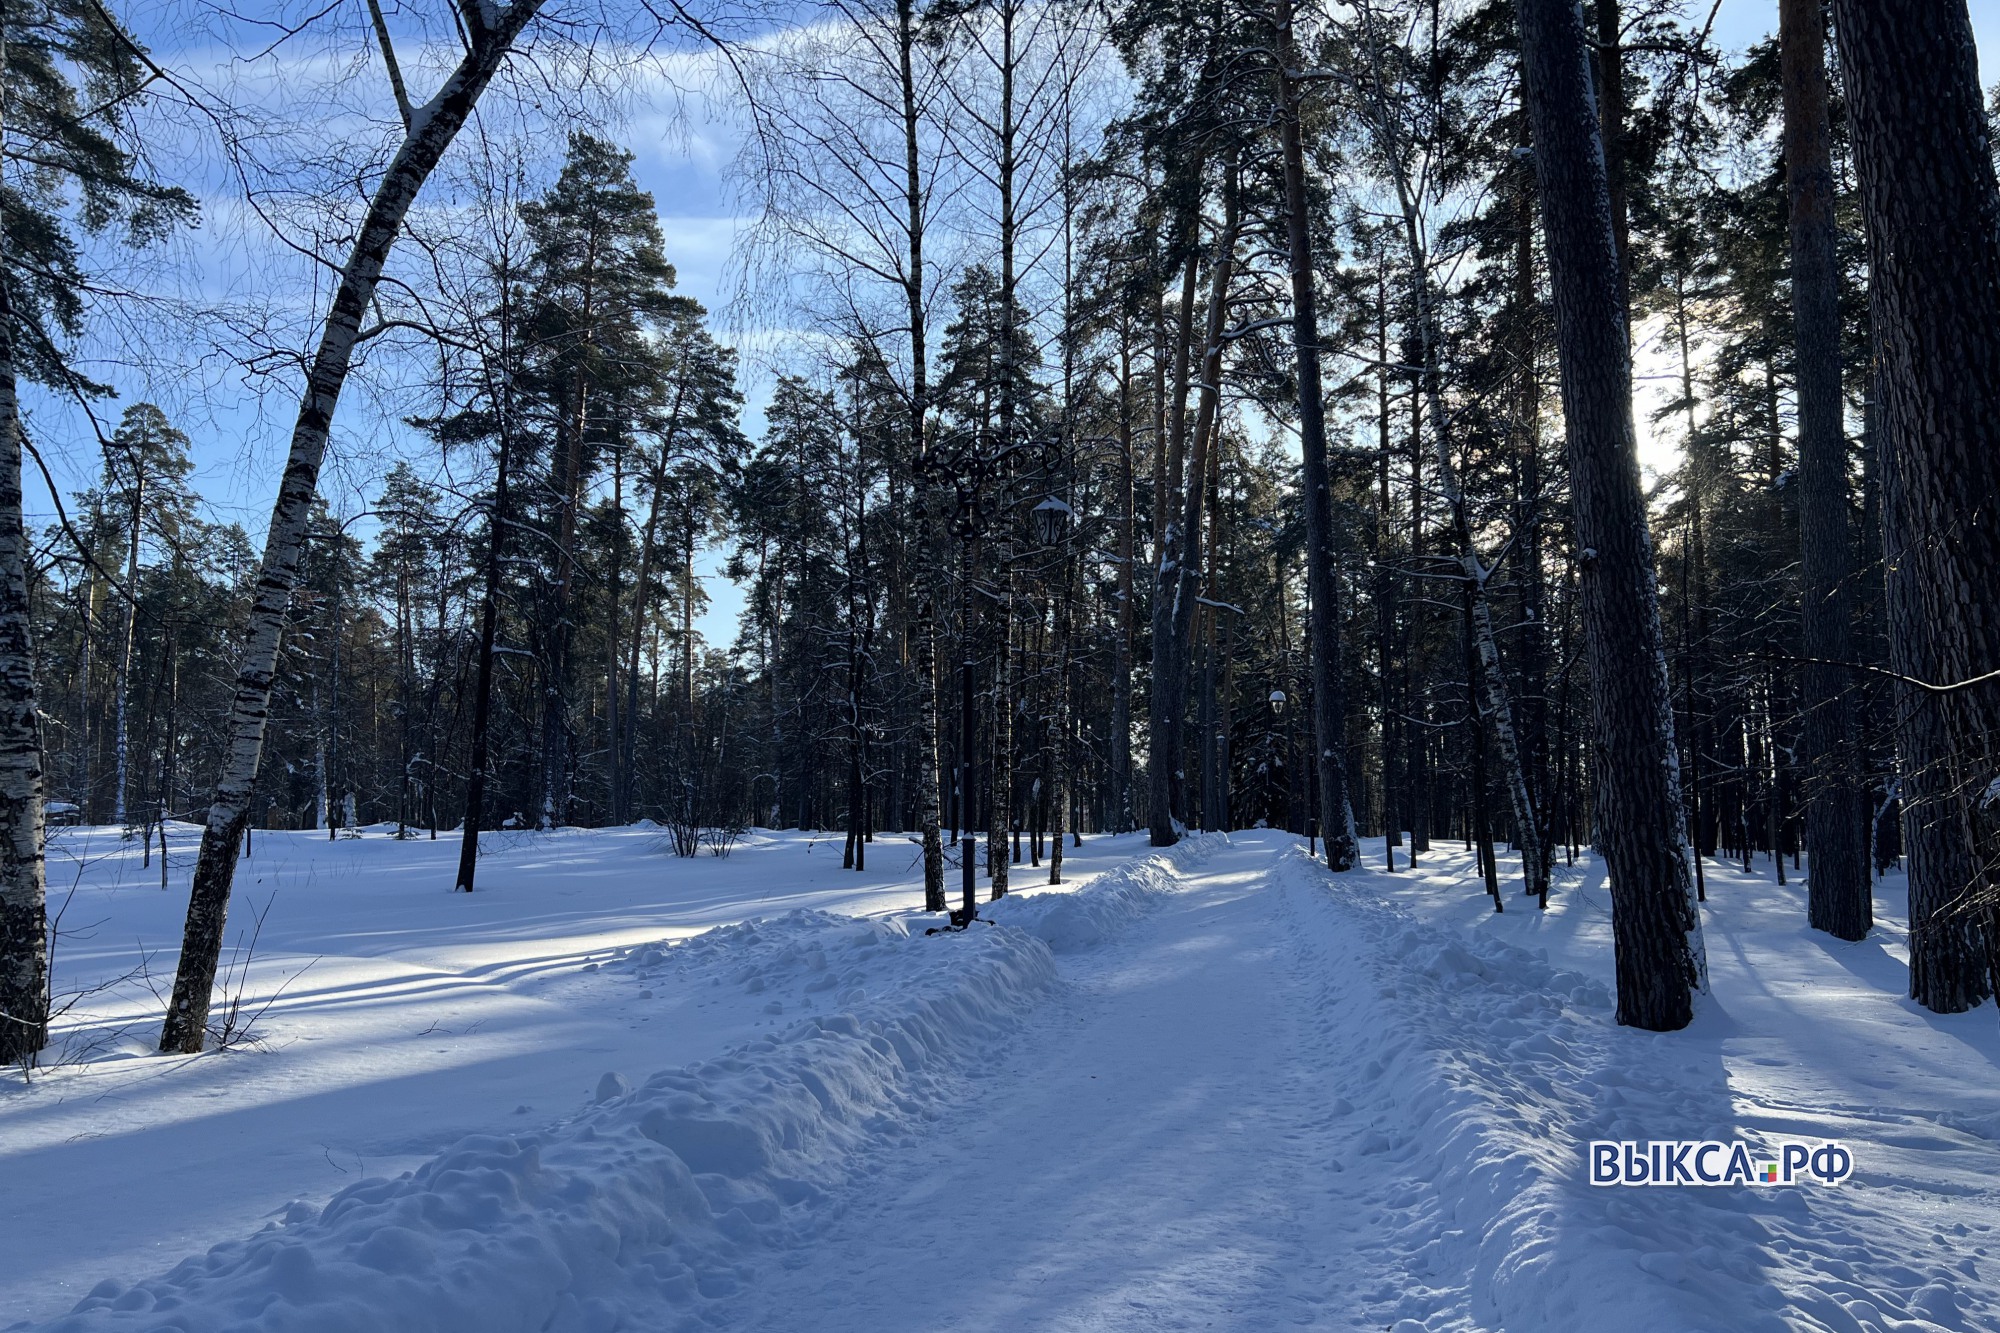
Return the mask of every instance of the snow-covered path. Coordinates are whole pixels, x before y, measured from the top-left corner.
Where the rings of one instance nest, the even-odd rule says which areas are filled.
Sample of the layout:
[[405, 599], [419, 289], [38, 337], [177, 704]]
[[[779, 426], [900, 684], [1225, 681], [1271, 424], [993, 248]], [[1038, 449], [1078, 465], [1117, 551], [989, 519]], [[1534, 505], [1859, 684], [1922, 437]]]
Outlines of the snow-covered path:
[[[1611, 1025], [1605, 948], [1546, 950], [1601, 912], [1601, 896], [1571, 872], [1558, 911], [1490, 914], [1466, 855], [1440, 846], [1418, 874], [1330, 876], [1287, 834], [1241, 831], [1178, 872], [1178, 891], [1104, 947], [1059, 957], [1063, 987], [1033, 1015], [941, 1124], [857, 1178], [844, 1215], [810, 1245], [782, 1255], [710, 1318], [755, 1333], [983, 1333], [1317, 1328], [1402, 1333], [1548, 1333], [1616, 1328], [1654, 1333], [1972, 1333], [2000, 1328], [1994, 1280], [1993, 1150], [1981, 1112], [1953, 1110], [1944, 1089], [1924, 1083], [1909, 1112], [1877, 1107], [1879, 1122], [1860, 1132], [1836, 1095], [1773, 1124], [1769, 1087], [1852, 1082], [1923, 1051], [1974, 1080], [1989, 1065], [1942, 1049], [1981, 1020], [1920, 1015], [1887, 993], [1846, 996], [1848, 1048], [1830, 1056], [1824, 1018], [1801, 1021], [1770, 1006], [1810, 1007], [1845, 981], [1812, 964], [1794, 896], [1723, 878], [1725, 948], [1764, 950], [1759, 981], [1718, 952], [1718, 993], [1688, 1033], [1649, 1034]], [[1583, 1145], [1588, 1138], [1775, 1137], [1848, 1135], [1864, 1162], [1856, 1181], [1839, 1189], [1601, 1190], [1585, 1183]], [[1444, 930], [1422, 918], [1452, 901], [1481, 916]]]
[[[1150, 853], [1134, 839], [1098, 839], [1083, 862], [1090, 884], [1044, 893], [1028, 870], [986, 925], [954, 934], [907, 907], [861, 917], [794, 909], [814, 881], [802, 845], [729, 864], [763, 896], [716, 894], [713, 869], [605, 854], [617, 837], [572, 840], [600, 859], [496, 888], [481, 910], [524, 959], [588, 927], [591, 964], [521, 993], [564, 1019], [527, 1026], [496, 1086], [444, 1076], [462, 1098], [373, 1097], [383, 1132], [445, 1107], [444, 1143], [405, 1147], [409, 1169], [286, 1200], [297, 1172], [271, 1142], [244, 1138], [239, 1175], [215, 1185], [201, 1160], [135, 1192], [112, 1167], [162, 1157], [183, 1117], [143, 1126], [139, 1058], [63, 1071], [0, 1102], [1, 1206], [26, 1182], [70, 1193], [41, 1236], [0, 1206], [0, 1254], [61, 1256], [22, 1281], [89, 1273], [88, 1293], [49, 1333], [1027, 1333], [1320, 1329], [1380, 1333], [2000, 1333], [2000, 1041], [1990, 1011], [1930, 1016], [1901, 998], [1897, 886], [1879, 889], [1877, 937], [1833, 946], [1804, 928], [1800, 889], [1710, 865], [1707, 919], [1715, 991], [1686, 1032], [1655, 1035], [1612, 1024], [1608, 903], [1600, 864], [1563, 867], [1549, 911], [1491, 909], [1467, 851], [1434, 844], [1419, 866], [1331, 875], [1288, 834], [1249, 830]], [[1838, 1188], [1600, 1189], [1587, 1183], [1589, 1141], [1742, 1138], [1761, 1151], [1785, 1137], [1846, 1139], [1856, 1175]], [[261, 1106], [275, 1077], [327, 1081], [309, 1038], [341, 1031], [302, 1005], [296, 1045], [164, 1068], [183, 1096], [228, 1094]], [[274, 1219], [189, 1258], [166, 1187]], [[593, 882], [639, 900], [608, 922], [599, 903], [563, 927], [509, 915]], [[562, 1107], [595, 1072], [595, 1093], [559, 1119], [507, 1113], [516, 1094]], [[886, 882], [829, 905], [867, 909], [909, 890]], [[688, 910], [741, 923], [687, 937]], [[49, 1146], [62, 1127], [80, 1131], [65, 1172]], [[0, 1267], [0, 1316], [44, 1313], [15, 1303]], [[386, 1004], [387, 1031], [429, 1015]], [[378, 908], [431, 911], [382, 889]]]
[[1286, 899], [1273, 885], [1278, 850], [1295, 839], [1248, 834], [1185, 875], [1184, 891], [1111, 947], [1065, 960], [1068, 993], [1034, 1017], [976, 1094], [917, 1151], [904, 1155], [797, 1268], [762, 1283], [734, 1321], [741, 1328], [906, 1333], [954, 1330], [1242, 1329], [1351, 1326], [1326, 1304], [1324, 1265], [1349, 1247], [1330, 1184], [1343, 1133], [1329, 1114], [1327, 1055], [1305, 1030], [1293, 934], [1282, 928]]

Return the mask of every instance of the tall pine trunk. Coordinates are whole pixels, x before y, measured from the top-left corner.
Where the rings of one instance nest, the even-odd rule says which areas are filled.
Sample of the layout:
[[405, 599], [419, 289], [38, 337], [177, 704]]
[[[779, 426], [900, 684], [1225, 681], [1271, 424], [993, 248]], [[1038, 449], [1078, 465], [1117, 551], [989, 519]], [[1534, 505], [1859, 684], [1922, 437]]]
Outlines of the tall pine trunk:
[[626, 776], [623, 763], [622, 732], [629, 722], [621, 724], [619, 664], [620, 650], [620, 617], [622, 600], [622, 559], [625, 528], [622, 449], [613, 448], [613, 495], [611, 516], [614, 528], [610, 538], [609, 569], [606, 589], [605, 658], [605, 691], [607, 746], [606, 754], [611, 822], [617, 826], [627, 822]]
[[[1900, 681], [1894, 691], [1894, 734], [1901, 770], [1899, 802], [1907, 857], [1910, 997], [1937, 1013], [1957, 1013], [1973, 1008], [1994, 992], [1984, 961], [1981, 923], [1952, 910], [1976, 876], [1972, 850], [1948, 783], [1950, 744], [1945, 731], [1942, 698]], [[1900, 464], [1889, 438], [1877, 429], [1882, 493], [1886, 614], [1891, 664], [1898, 673], [1916, 680], [1935, 680], [1942, 674], [1936, 635], [1921, 613], [1923, 564], [1908, 547], [1902, 525], [1888, 520], [1902, 505]]]
[[1119, 395], [1119, 466], [1117, 495], [1120, 510], [1117, 576], [1118, 601], [1113, 664], [1110, 751], [1110, 828], [1118, 834], [1133, 829], [1131, 729], [1132, 671], [1135, 616], [1136, 504], [1130, 323], [1128, 318], [1121, 320]]
[[[228, 901], [264, 740], [283, 625], [297, 577], [308, 516], [338, 400], [392, 246], [419, 192], [542, 0], [516, 0], [507, 6], [471, 5], [463, 9], [468, 49], [434, 98], [414, 114], [411, 127], [376, 188], [331, 303], [309, 372], [262, 558], [227, 725], [228, 745], [207, 820], [193, 881], [182, 949], [161, 1042], [163, 1051], [193, 1053], [203, 1047], [212, 988], [224, 936]], [[8, 789], [6, 727], [0, 723], [0, 841], [8, 847], [6, 823], [13, 801]], [[4, 551], [0, 552], [0, 599], [8, 596]], [[0, 652], [4, 652], [7, 607], [0, 601]], [[39, 767], [33, 781], [39, 826]]]
[[[1883, 525], [1894, 665], [1901, 673], [1937, 684], [1958, 684], [2000, 668], [2000, 204], [1968, 10], [1963, 0], [1835, 0], [1834, 9], [1868, 240], [1882, 435]], [[2000, 684], [1990, 682], [1945, 693], [1913, 687], [1901, 692], [1908, 712], [1898, 734], [1913, 806], [1910, 942], [1913, 998], [1938, 1011], [1964, 1007], [1992, 990], [1989, 958], [2000, 834], [1991, 785], [2000, 750]]]
[[1200, 259], [1198, 241], [1200, 207], [1198, 199], [1187, 206], [1186, 257], [1172, 333], [1173, 343], [1171, 386], [1153, 460], [1153, 600], [1151, 608], [1152, 659], [1149, 698], [1148, 817], [1150, 843], [1159, 847], [1174, 842], [1176, 775], [1180, 759], [1178, 730], [1161, 726], [1165, 667], [1171, 676], [1172, 646], [1162, 640], [1171, 631], [1172, 607], [1165, 593], [1174, 562], [1180, 556], [1181, 536], [1171, 515], [1182, 490], [1187, 434], [1187, 408], [1192, 376], [1193, 313], [1196, 302]]
[[1610, 215], [1618, 260], [1621, 312], [1628, 309], [1630, 285], [1629, 200], [1626, 132], [1627, 111], [1624, 76], [1623, 20], [1620, 0], [1594, 0], [1595, 41], [1593, 75], [1595, 82], [1596, 105], [1607, 180]]
[[1592, 93], [1589, 48], [1574, 0], [1520, 0], [1518, 14], [1556, 322], [1598, 762], [1596, 826], [1611, 885], [1620, 1024], [1674, 1031], [1691, 1021], [1693, 992], [1705, 986], [1705, 956], [1689, 867], [1651, 540], [1637, 463], [1624, 298], [1604, 154]]
[[[1151, 777], [1150, 841], [1153, 846], [1169, 846], [1179, 837], [1173, 826], [1173, 797], [1180, 784], [1180, 736], [1186, 716], [1188, 674], [1196, 609], [1199, 603], [1200, 545], [1210, 449], [1218, 426], [1221, 366], [1240, 215], [1237, 184], [1233, 166], [1225, 190], [1225, 215], [1212, 260], [1198, 384], [1199, 401], [1185, 465], [1183, 505], [1162, 539], [1153, 617], [1152, 741], [1155, 767]], [[1161, 759], [1162, 751], [1171, 755], [1171, 762]]]
[[1843, 939], [1859, 940], [1872, 926], [1872, 900], [1856, 759], [1852, 699], [1843, 662], [1854, 658], [1847, 587], [1853, 573], [1840, 349], [1841, 329], [1828, 85], [1821, 0], [1780, 0], [1780, 32], [1796, 354], [1802, 646], [1807, 660], [1800, 668], [1806, 848], [1811, 860], [1808, 884], [1809, 924]]
[[1380, 758], [1386, 870], [1393, 873], [1398, 869], [1395, 849], [1401, 845], [1403, 783], [1397, 780], [1399, 749], [1395, 737], [1394, 644], [1397, 615], [1392, 539], [1393, 519], [1389, 464], [1392, 450], [1388, 356], [1388, 307], [1386, 297], [1386, 274], [1378, 275], [1377, 372], [1377, 508], [1373, 548], [1375, 568], [1374, 593], [1377, 623]]
[[[541, 794], [538, 826], [545, 830], [568, 823], [573, 792], [569, 710], [571, 652], [576, 638], [572, 615], [580, 566], [577, 538], [590, 419], [590, 385], [581, 367], [573, 375], [574, 405], [566, 423], [557, 427], [557, 443], [551, 469], [557, 526], [550, 546], [556, 574], [541, 608], [544, 629], [541, 656]], [[590, 327], [595, 284], [586, 279], [583, 303], [583, 324]]]
[[1292, 0], [1279, 0], [1276, 13], [1279, 45], [1276, 83], [1298, 394], [1307, 575], [1311, 610], [1309, 629], [1312, 681], [1314, 758], [1318, 792], [1317, 819], [1329, 868], [1344, 872], [1358, 865], [1359, 849], [1346, 770], [1346, 714], [1334, 535], [1320, 362], [1320, 338], [1298, 88], [1291, 74], [1298, 65]]
[[130, 679], [137, 618], [138, 578], [144, 494], [144, 465], [142, 452], [135, 448], [131, 460], [133, 468], [133, 502], [130, 516], [126, 568], [126, 596], [124, 601], [118, 665], [115, 675], [115, 780], [113, 822], [121, 826], [128, 823], [128, 793], [130, 781], [129, 744]]
[[1510, 544], [1518, 590], [1520, 624], [1515, 658], [1519, 678], [1520, 724], [1524, 763], [1539, 825], [1532, 844], [1542, 857], [1539, 904], [1546, 909], [1549, 873], [1553, 858], [1553, 789], [1548, 738], [1546, 597], [1543, 544], [1540, 531], [1544, 514], [1541, 448], [1541, 383], [1538, 371], [1537, 306], [1533, 243], [1534, 215], [1532, 169], [1520, 171], [1516, 203], [1514, 285], [1515, 326], [1513, 340], [1517, 393], [1512, 425], [1517, 458], [1514, 533]]

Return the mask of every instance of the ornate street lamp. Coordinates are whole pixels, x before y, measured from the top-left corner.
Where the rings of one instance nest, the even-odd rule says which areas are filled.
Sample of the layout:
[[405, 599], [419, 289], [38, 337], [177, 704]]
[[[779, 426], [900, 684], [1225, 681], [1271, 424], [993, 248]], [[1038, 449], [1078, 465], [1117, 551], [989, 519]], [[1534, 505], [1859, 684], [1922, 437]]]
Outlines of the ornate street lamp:
[[1051, 495], [1035, 506], [1030, 515], [1033, 534], [1037, 543], [1044, 548], [1057, 547], [1067, 535], [1075, 515], [1071, 505]]

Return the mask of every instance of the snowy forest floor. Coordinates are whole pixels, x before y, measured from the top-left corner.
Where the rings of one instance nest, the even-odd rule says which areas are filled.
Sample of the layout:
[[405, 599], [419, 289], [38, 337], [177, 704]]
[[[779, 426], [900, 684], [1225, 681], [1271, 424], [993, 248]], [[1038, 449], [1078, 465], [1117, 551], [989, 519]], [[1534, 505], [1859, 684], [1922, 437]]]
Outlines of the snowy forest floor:
[[[1611, 1024], [1608, 898], [1593, 862], [1560, 872], [1548, 913], [1514, 896], [1496, 916], [1463, 851], [1442, 845], [1406, 871], [1331, 876], [1274, 831], [1203, 837], [1154, 855], [1136, 838], [1091, 838], [1066, 863], [1080, 887], [1041, 893], [1043, 872], [1023, 866], [997, 925], [926, 938], [907, 845], [878, 840], [867, 875], [839, 871], [839, 840], [753, 833], [730, 859], [675, 860], [657, 829], [506, 835], [482, 862], [480, 894], [449, 895], [456, 840], [396, 842], [376, 828], [357, 840], [261, 833], [240, 885], [232, 936], [271, 903], [244, 988], [248, 1008], [276, 995], [249, 1045], [188, 1060], [150, 1054], [158, 1003], [138, 978], [80, 1002], [58, 1044], [75, 1062], [0, 1089], [0, 1314], [64, 1329], [864, 1330], [1333, 1329], [2000, 1331], [2000, 1028], [1992, 1008], [1940, 1018], [1903, 1000], [1900, 883], [1878, 885], [1878, 932], [1851, 946], [1805, 929], [1802, 887], [1710, 863], [1706, 928], [1714, 991], [1689, 1032], [1653, 1036]], [[168, 981], [197, 830], [176, 829], [168, 893], [113, 830], [64, 830], [51, 851], [56, 900], [75, 878], [57, 964], [63, 989], [126, 975], [148, 949], [153, 985]], [[1592, 1189], [1585, 1176], [1587, 1140], [1839, 1138], [1856, 1152], [1857, 1174], [1839, 1187]]]

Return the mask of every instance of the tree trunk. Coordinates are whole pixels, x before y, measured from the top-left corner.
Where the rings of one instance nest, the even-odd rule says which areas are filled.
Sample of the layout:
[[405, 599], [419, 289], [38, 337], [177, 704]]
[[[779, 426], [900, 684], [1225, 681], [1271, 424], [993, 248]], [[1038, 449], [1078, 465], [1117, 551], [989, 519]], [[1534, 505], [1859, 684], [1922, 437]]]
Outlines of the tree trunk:
[[1693, 991], [1705, 988], [1705, 955], [1690, 874], [1655, 575], [1631, 413], [1631, 368], [1623, 311], [1623, 294], [1603, 150], [1593, 104], [1588, 48], [1580, 14], [1572, 0], [1520, 0], [1518, 13], [1555, 310], [1597, 748], [1597, 834], [1610, 877], [1620, 1023], [1656, 1030], [1677, 1030], [1691, 1021]]
[[131, 661], [135, 637], [139, 588], [139, 563], [144, 491], [144, 468], [142, 452], [135, 449], [131, 461], [133, 469], [133, 495], [126, 565], [126, 597], [124, 601], [119, 658], [115, 681], [115, 781], [113, 822], [123, 827], [128, 823], [127, 803], [130, 780], [129, 749], [129, 706]]
[[414, 708], [414, 620], [409, 589], [407, 568], [399, 566], [394, 576], [396, 611], [397, 701], [400, 760], [398, 770], [397, 837], [399, 841], [407, 838], [409, 825], [413, 818], [411, 780], [414, 757], [413, 736]]
[[1131, 730], [1132, 673], [1136, 591], [1136, 505], [1131, 361], [1129, 320], [1121, 323], [1119, 399], [1120, 408], [1118, 497], [1120, 503], [1117, 626], [1114, 642], [1110, 752], [1110, 827], [1115, 834], [1133, 829]]
[[[481, 625], [461, 851], [454, 891], [474, 891], [487, 774], [492, 692], [497, 642], [498, 611], [504, 565], [503, 553], [509, 520], [508, 501], [511, 413], [503, 409], [500, 414], [500, 434], [493, 508], [489, 521], [489, 536], [481, 611]], [[510, 365], [502, 374], [512, 374]]]
[[[541, 772], [542, 786], [538, 826], [546, 830], [568, 823], [573, 795], [569, 715], [570, 657], [575, 638], [572, 611], [580, 565], [576, 539], [589, 425], [590, 386], [581, 367], [573, 376], [574, 405], [566, 425], [559, 425], [551, 470], [557, 514], [551, 552], [556, 574], [542, 609], [544, 636], [542, 645]], [[582, 319], [587, 328], [592, 315], [593, 283], [586, 279]], [[594, 249], [588, 262], [594, 266]]]
[[1218, 626], [1216, 608], [1202, 607], [1197, 634], [1202, 648], [1200, 692], [1196, 707], [1196, 724], [1200, 772], [1198, 810], [1201, 830], [1214, 830], [1220, 827], [1217, 816], [1216, 729], [1217, 722]]
[[1276, 13], [1280, 49], [1276, 77], [1299, 409], [1307, 576], [1311, 603], [1310, 646], [1313, 685], [1315, 770], [1318, 781], [1318, 817], [1327, 865], [1335, 871], [1348, 871], [1359, 863], [1359, 848], [1346, 771], [1346, 716], [1334, 531], [1320, 366], [1320, 338], [1298, 88], [1290, 73], [1299, 66], [1291, 0], [1279, 0]]
[[1199, 209], [1190, 205], [1188, 227], [1189, 254], [1185, 264], [1175, 326], [1172, 387], [1164, 431], [1156, 447], [1153, 472], [1154, 594], [1150, 620], [1153, 638], [1149, 707], [1148, 820], [1151, 846], [1164, 846], [1173, 843], [1175, 776], [1180, 761], [1178, 728], [1162, 727], [1164, 676], [1172, 676], [1173, 648], [1161, 637], [1171, 633], [1172, 605], [1165, 593], [1184, 538], [1169, 517], [1182, 490], [1187, 432], [1187, 403], [1192, 375], [1193, 312], [1197, 290], [1199, 254], [1195, 246]]
[[[1201, 606], [1203, 656], [1201, 694], [1198, 711], [1201, 749], [1201, 825], [1206, 831], [1226, 828], [1222, 812], [1226, 803], [1219, 702], [1220, 676], [1222, 671], [1220, 605]], [[1219, 494], [1219, 477], [1222, 461], [1222, 444], [1219, 431], [1209, 454], [1207, 475], [1202, 484], [1208, 488], [1207, 599], [1214, 604], [1224, 600], [1217, 579], [1222, 557], [1223, 517]]]
[[990, 694], [990, 732], [988, 850], [991, 898], [998, 900], [1008, 892], [1011, 861], [1014, 807], [1014, 706], [1016, 654], [1014, 636], [1016, 592], [1011, 558], [1005, 541], [993, 543], [999, 554], [1004, 592], [986, 614], [991, 627], [993, 673]]
[[626, 777], [622, 763], [621, 714], [619, 694], [620, 616], [622, 600], [622, 557], [625, 532], [623, 450], [615, 448], [613, 454], [613, 494], [611, 517], [615, 526], [610, 538], [609, 566], [606, 593], [605, 655], [607, 752], [610, 817], [614, 826], [627, 822]]
[[1461, 641], [1467, 696], [1467, 724], [1472, 734], [1472, 834], [1478, 853], [1477, 862], [1496, 913], [1504, 911], [1504, 899], [1500, 889], [1490, 825], [1490, 780], [1486, 742], [1486, 715], [1479, 699], [1482, 669], [1476, 647], [1477, 637], [1472, 586], [1468, 583], [1463, 603]]
[[1596, 44], [1594, 74], [1601, 141], [1603, 145], [1613, 233], [1618, 260], [1621, 310], [1629, 312], [1631, 266], [1629, 242], [1629, 198], [1626, 131], [1627, 112], [1624, 77], [1623, 27], [1620, 0], [1595, 0]]
[[[412, 126], [376, 188], [330, 307], [307, 380], [263, 555], [227, 727], [228, 743], [194, 874], [184, 939], [161, 1043], [163, 1051], [193, 1053], [204, 1046], [210, 995], [223, 941], [228, 900], [263, 743], [283, 624], [297, 576], [305, 527], [338, 400], [387, 259], [414, 199], [542, 0], [516, 0], [504, 8], [468, 6], [465, 11], [470, 47], [434, 98], [414, 115]], [[6, 843], [8, 809], [5, 727], [0, 727], [0, 843]], [[6, 592], [5, 556], [0, 554], [0, 596]], [[4, 633], [5, 607], [0, 604], [0, 633]]]
[[[1426, 681], [1419, 690], [1414, 679], [1417, 621], [1421, 603], [1414, 598], [1409, 614], [1405, 616], [1401, 630], [1402, 654], [1402, 695], [1408, 715], [1405, 725], [1410, 821], [1409, 863], [1416, 867], [1420, 854], [1429, 850], [1432, 794], [1430, 733], [1427, 726], [1431, 713], [1430, 687]], [[1409, 556], [1412, 567], [1420, 567], [1425, 550], [1423, 464], [1420, 398], [1413, 385], [1411, 394], [1412, 422], [1409, 455], [1411, 481]]]
[[[668, 467], [683, 418], [686, 385], [676, 385], [674, 400], [662, 431], [649, 478], [650, 498], [642, 532], [634, 581], [635, 603], [630, 619], [630, 630], [625, 671], [624, 746], [623, 766], [626, 774], [628, 807], [632, 806], [630, 785], [636, 772], [639, 686], [643, 643], [649, 619], [645, 609], [653, 564], [658, 547], [662, 508], [668, 484]], [[775, 680], [775, 666], [768, 670]], [[657, 689], [653, 703], [657, 711]]]
[[[24, 446], [13, 339], [17, 323], [5, 257], [6, 236], [0, 233], [0, 1060], [10, 1064], [30, 1060], [46, 1045], [49, 1002], [49, 964], [43, 848], [43, 744], [36, 693], [28, 596], [28, 537], [24, 520], [21, 476]], [[6, 30], [0, 20], [0, 66], [4, 66]], [[0, 120], [0, 148], [5, 145], [5, 124]]]
[[1538, 822], [1532, 841], [1542, 858], [1539, 906], [1545, 910], [1553, 855], [1553, 783], [1550, 769], [1546, 670], [1547, 644], [1544, 550], [1541, 530], [1544, 513], [1541, 448], [1541, 385], [1538, 362], [1537, 307], [1533, 241], [1534, 203], [1532, 171], [1522, 170], [1516, 202], [1514, 295], [1515, 319], [1514, 354], [1518, 388], [1512, 426], [1517, 461], [1514, 532], [1511, 543], [1519, 592], [1519, 646], [1515, 656], [1520, 688], [1523, 760]]
[[1185, 718], [1188, 666], [1199, 585], [1201, 535], [1209, 451], [1219, 415], [1219, 386], [1229, 290], [1240, 221], [1234, 169], [1225, 188], [1225, 216], [1213, 255], [1198, 388], [1200, 398], [1184, 470], [1184, 504], [1163, 535], [1153, 613], [1152, 745], [1155, 765], [1151, 775], [1150, 841], [1153, 846], [1169, 846], [1179, 837], [1173, 826], [1173, 797], [1180, 774], [1180, 734]]
[[[1868, 240], [1883, 442], [1885, 555], [1897, 561], [1888, 584], [1897, 669], [1934, 683], [1962, 682], [2000, 667], [2000, 320], [2000, 205], [1967, 5], [1961, 0], [1837, 0], [1834, 6]], [[1926, 838], [1965, 840], [1971, 863], [1970, 880], [1911, 877], [1912, 995], [1935, 1009], [1992, 991], [1977, 937], [1992, 929], [2000, 835], [1991, 784], [2000, 752], [2000, 686], [1990, 683], [1945, 693], [1906, 691], [1912, 717], [1903, 729], [1906, 767], [1921, 796], [1937, 796], [1930, 814], [1942, 827], [1912, 831]]]
[[1064, 836], [1068, 822], [1072, 778], [1069, 739], [1071, 650], [1074, 576], [1066, 555], [1060, 565], [1062, 585], [1055, 607], [1056, 628], [1053, 724], [1050, 742], [1050, 789], [1048, 798], [1050, 839], [1049, 884], [1061, 885], [1064, 854]]
[[[869, 629], [872, 624], [872, 608], [863, 593], [862, 583], [869, 565], [867, 542], [865, 491], [858, 485], [853, 512], [854, 536], [845, 553], [847, 566], [847, 660], [845, 673], [849, 751], [847, 817], [851, 865], [856, 871], [865, 871], [865, 843], [869, 833], [866, 773], [866, 733], [863, 710], [866, 664], [872, 657]], [[863, 465], [858, 448], [853, 462], [857, 478], [862, 474]]]
[[915, 544], [921, 569], [916, 619], [916, 684], [918, 692], [917, 789], [916, 817], [921, 838], [926, 910], [946, 911], [940, 755], [943, 739], [936, 652], [939, 588], [937, 566], [938, 481], [928, 435], [929, 398], [924, 280], [925, 185], [920, 172], [920, 113], [916, 93], [914, 54], [922, 37], [914, 0], [898, 0], [898, 58], [904, 145], [904, 203], [906, 208], [907, 268], [904, 289], [911, 339], [910, 436], [915, 461], [917, 518]]
[[1405, 786], [1396, 777], [1399, 750], [1395, 740], [1394, 641], [1397, 612], [1391, 533], [1393, 525], [1389, 463], [1392, 451], [1391, 395], [1389, 385], [1389, 368], [1387, 276], [1386, 262], [1377, 274], [1377, 509], [1373, 547], [1375, 570], [1374, 590], [1378, 655], [1379, 751], [1386, 871], [1398, 871], [1395, 849], [1401, 845], [1402, 813], [1399, 802]]

